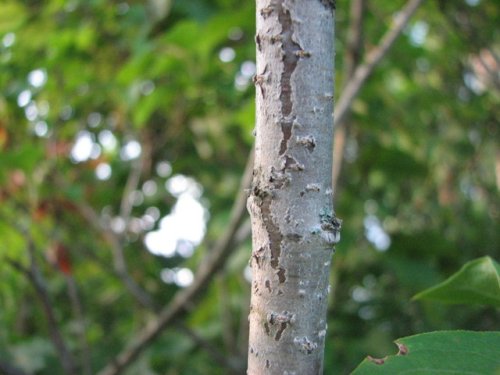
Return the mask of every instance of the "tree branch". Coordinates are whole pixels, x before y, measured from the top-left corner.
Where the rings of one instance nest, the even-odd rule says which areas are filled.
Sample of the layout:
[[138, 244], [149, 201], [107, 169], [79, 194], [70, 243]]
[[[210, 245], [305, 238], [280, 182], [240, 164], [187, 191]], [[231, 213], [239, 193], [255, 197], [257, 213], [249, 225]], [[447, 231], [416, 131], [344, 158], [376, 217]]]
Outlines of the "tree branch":
[[66, 280], [68, 289], [68, 293], [71, 303], [75, 319], [78, 323], [78, 334], [80, 339], [81, 351], [81, 366], [82, 374], [87, 375], [91, 375], [91, 360], [90, 347], [87, 338], [87, 329], [84, 315], [81, 301], [79, 296], [76, 282], [72, 275], [66, 275]]
[[142, 173], [142, 160], [144, 156], [140, 158], [132, 161], [131, 165], [131, 169], [129, 174], [122, 195], [119, 214], [127, 223], [130, 216], [132, 210], [133, 202], [131, 198], [131, 193], [137, 189]]
[[[343, 163], [343, 159], [347, 134], [347, 126], [349, 121], [350, 109], [355, 98], [359, 93], [363, 85], [381, 60], [385, 56], [408, 23], [411, 17], [423, 0], [410, 0], [402, 10], [398, 12], [398, 16], [395, 21], [392, 28], [388, 30], [381, 40], [378, 46], [369, 53], [364, 64], [359, 65], [359, 56], [354, 50], [358, 48], [361, 44], [362, 31], [361, 16], [363, 9], [363, 0], [356, 0], [351, 3], [351, 11], [352, 17], [348, 38], [348, 46], [346, 60], [346, 76], [348, 77], [338, 104], [335, 109], [334, 134], [334, 152], [332, 174], [332, 186], [335, 193], [337, 191], [338, 181]], [[334, 262], [334, 268], [330, 301], [334, 301], [337, 288], [338, 270], [342, 267], [340, 262]], [[334, 198], [338, 195], [334, 194]]]
[[350, 21], [347, 37], [347, 47], [345, 57], [345, 72], [344, 87], [347, 85], [354, 73], [362, 58], [364, 30], [363, 25], [365, 9], [365, 0], [353, 0], [351, 3], [350, 13], [351, 23]]
[[215, 244], [213, 249], [209, 253], [207, 259], [203, 260], [197, 270], [193, 283], [188, 287], [178, 291], [169, 304], [159, 313], [158, 317], [142, 330], [140, 334], [133, 340], [129, 347], [126, 348], [106, 365], [97, 375], [116, 375], [120, 373], [134, 361], [144, 349], [148, 347], [171, 322], [177, 318], [185, 311], [187, 306], [193, 302], [195, 298], [199, 296], [206, 286], [216, 273], [224, 264], [232, 250], [235, 243], [235, 235], [244, 220], [246, 211], [246, 194], [245, 190], [249, 188], [252, 179], [253, 159], [253, 150], [249, 157], [238, 193], [234, 204], [226, 231]]
[[408, 23], [411, 17], [424, 0], [409, 0], [402, 10], [398, 12], [394, 19], [392, 27], [386, 33], [381, 40], [378, 46], [369, 52], [364, 63], [356, 68], [352, 78], [344, 89], [340, 98], [335, 108], [335, 126], [343, 122], [354, 99], [359, 93], [361, 88], [375, 68], [390, 49], [396, 40]]
[[30, 262], [30, 269], [26, 268], [13, 259], [7, 258], [7, 261], [16, 269], [26, 276], [35, 290], [37, 296], [42, 304], [44, 313], [47, 321], [51, 339], [58, 353], [60, 361], [65, 373], [69, 375], [75, 375], [77, 374], [75, 361], [64, 340], [60, 332], [55, 314], [46, 288], [46, 284], [42, 276], [35, 258], [34, 245], [30, 237], [28, 240], [28, 247]]
[[[344, 87], [346, 87], [351, 80], [362, 58], [363, 36], [363, 18], [365, 7], [364, 0], [352, 0], [350, 9], [351, 19], [347, 36], [347, 47], [344, 62], [345, 69], [344, 78]], [[347, 135], [346, 126], [344, 125], [348, 122], [350, 115], [350, 108], [349, 106], [343, 122], [339, 123], [334, 127], [335, 131], [334, 136], [334, 152], [332, 170], [332, 187], [335, 192], [343, 161], [343, 157]], [[335, 194], [334, 199], [338, 196]]]
[[140, 287], [130, 275], [126, 264], [121, 243], [120, 238], [107, 227], [97, 213], [89, 205], [80, 204], [78, 207], [80, 213], [85, 219], [94, 229], [101, 234], [106, 241], [110, 245], [113, 257], [113, 266], [115, 273], [123, 283], [129, 292], [141, 306], [153, 311], [158, 310], [149, 294]]

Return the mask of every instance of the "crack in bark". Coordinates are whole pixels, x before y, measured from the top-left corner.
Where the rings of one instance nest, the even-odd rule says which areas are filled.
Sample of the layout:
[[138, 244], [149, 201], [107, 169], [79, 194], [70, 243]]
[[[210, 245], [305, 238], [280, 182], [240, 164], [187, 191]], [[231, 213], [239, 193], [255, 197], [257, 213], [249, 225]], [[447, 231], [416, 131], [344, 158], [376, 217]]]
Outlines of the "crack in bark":
[[268, 323], [266, 322], [264, 325], [265, 330], [267, 335], [269, 336], [270, 334], [270, 328]]
[[283, 137], [280, 146], [279, 154], [282, 155], [286, 152], [288, 142], [291, 137], [293, 120], [289, 118], [293, 108], [292, 96], [291, 77], [297, 65], [299, 57], [296, 53], [302, 49], [299, 44], [295, 42], [292, 38], [293, 33], [292, 20], [289, 10], [284, 7], [284, 1], [276, 1], [276, 9], [278, 13], [278, 20], [282, 27], [281, 36], [283, 59], [283, 71], [281, 75], [281, 91], [280, 96], [282, 117], [281, 126]]
[[287, 327], [287, 323], [285, 322], [284, 322], [280, 324], [280, 328], [277, 331], [275, 337], [275, 341], [279, 341], [281, 338], [284, 331]]

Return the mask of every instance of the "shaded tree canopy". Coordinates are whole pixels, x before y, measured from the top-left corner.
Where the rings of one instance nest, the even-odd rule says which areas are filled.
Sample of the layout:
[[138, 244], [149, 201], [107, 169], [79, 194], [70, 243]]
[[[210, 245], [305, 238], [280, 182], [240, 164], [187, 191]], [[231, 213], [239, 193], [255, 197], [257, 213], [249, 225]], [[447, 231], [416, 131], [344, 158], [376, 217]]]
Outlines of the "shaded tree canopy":
[[[240, 182], [254, 141], [255, 3], [229, 0], [151, 1], [7, 0], [0, 3], [0, 337], [0, 372], [48, 374], [78, 373], [117, 373], [113, 360], [118, 357], [128, 373], [208, 374], [239, 373], [246, 367], [249, 292], [248, 263], [251, 248], [248, 219], [243, 215], [246, 181]], [[349, 373], [367, 354], [382, 356], [391, 351], [396, 337], [440, 329], [492, 330], [498, 325], [496, 310], [409, 301], [414, 294], [446, 278], [467, 261], [487, 254], [499, 260], [500, 119], [500, 42], [499, 37], [500, 9], [493, 1], [424, 1], [369, 76], [336, 130], [335, 151], [338, 175], [334, 191], [336, 213], [344, 220], [342, 239], [333, 258], [324, 373]], [[405, 1], [336, 1], [336, 104], [359, 66], [366, 62], [396, 21]]]

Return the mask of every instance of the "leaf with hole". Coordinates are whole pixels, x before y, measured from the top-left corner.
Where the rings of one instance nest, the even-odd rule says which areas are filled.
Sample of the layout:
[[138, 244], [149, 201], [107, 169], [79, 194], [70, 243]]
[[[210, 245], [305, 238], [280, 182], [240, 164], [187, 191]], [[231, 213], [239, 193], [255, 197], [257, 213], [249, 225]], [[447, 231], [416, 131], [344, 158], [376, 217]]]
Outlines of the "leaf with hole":
[[500, 332], [447, 331], [430, 332], [395, 340], [400, 351], [395, 355], [391, 355], [384, 358], [373, 358], [369, 356], [353, 371], [351, 375], [374, 375], [381, 374], [385, 375], [398, 374], [414, 375], [447, 374], [491, 375], [500, 373], [500, 357], [499, 353], [500, 343]]

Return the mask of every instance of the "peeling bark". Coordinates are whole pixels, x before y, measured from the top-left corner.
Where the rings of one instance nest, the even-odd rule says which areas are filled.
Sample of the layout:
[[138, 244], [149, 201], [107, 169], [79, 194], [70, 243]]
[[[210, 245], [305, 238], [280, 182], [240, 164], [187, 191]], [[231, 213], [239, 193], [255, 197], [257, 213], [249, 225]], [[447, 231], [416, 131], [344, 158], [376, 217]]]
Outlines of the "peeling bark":
[[339, 239], [340, 222], [333, 212], [331, 180], [333, 121], [333, 11], [335, 2], [330, 0], [257, 0], [257, 74], [255, 78], [257, 107], [256, 141], [253, 183], [247, 205], [252, 218], [253, 246], [251, 261], [253, 279], [250, 312], [250, 335], [248, 365], [248, 374], [322, 374], [324, 342], [326, 334], [326, 314], [329, 272], [334, 245]]

